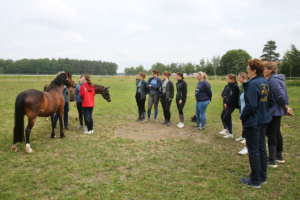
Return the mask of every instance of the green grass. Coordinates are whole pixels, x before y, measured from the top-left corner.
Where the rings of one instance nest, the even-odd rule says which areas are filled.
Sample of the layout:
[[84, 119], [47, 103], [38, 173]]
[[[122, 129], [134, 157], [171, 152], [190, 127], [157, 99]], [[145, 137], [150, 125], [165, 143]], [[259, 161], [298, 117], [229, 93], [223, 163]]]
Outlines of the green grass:
[[[137, 108], [135, 100], [135, 78], [95, 78], [95, 83], [106, 86], [110, 86], [111, 103], [106, 102], [100, 95], [95, 95], [96, 103], [93, 114], [95, 134], [87, 135], [75, 128], [80, 124], [75, 119], [78, 110], [70, 102], [69, 125], [75, 131], [65, 131], [66, 139], [50, 139], [50, 122], [45, 122], [44, 118], [38, 118], [32, 131], [31, 140], [31, 146], [35, 152], [31, 154], [24, 153], [25, 143], [18, 143], [18, 152], [11, 152], [14, 121], [14, 104], [16, 96], [22, 91], [29, 89], [37, 89], [42, 90], [44, 85], [50, 82], [48, 77], [38, 79], [34, 77], [10, 77], [1, 79], [0, 124], [0, 199], [204, 199], [212, 198], [221, 199], [299, 199], [300, 183], [299, 122], [300, 118], [299, 101], [300, 87], [288, 87], [290, 106], [295, 112], [295, 117], [282, 117], [282, 132], [284, 139], [284, 157], [287, 163], [279, 165], [277, 169], [268, 169], [268, 183], [259, 189], [250, 188], [240, 183], [240, 178], [249, 176], [250, 170], [248, 156], [241, 156], [236, 153], [244, 146], [232, 139], [224, 139], [217, 134], [222, 129], [220, 117], [222, 106], [221, 92], [227, 82], [223, 80], [208, 80], [211, 84], [213, 93], [213, 99], [207, 110], [207, 119], [206, 130], [202, 132], [193, 129], [190, 117], [194, 115], [195, 108], [194, 89], [197, 83], [196, 78], [187, 78], [188, 88], [188, 99], [184, 109], [186, 126], [180, 130], [175, 127], [178, 122], [178, 113], [174, 100], [171, 107], [171, 127], [163, 126], [159, 123], [143, 125], [135, 121], [137, 117]], [[233, 114], [233, 129], [234, 138], [240, 137], [242, 128], [239, 119], [238, 109]], [[158, 121], [163, 121], [161, 105], [159, 105]], [[154, 135], [144, 134], [150, 132]]]

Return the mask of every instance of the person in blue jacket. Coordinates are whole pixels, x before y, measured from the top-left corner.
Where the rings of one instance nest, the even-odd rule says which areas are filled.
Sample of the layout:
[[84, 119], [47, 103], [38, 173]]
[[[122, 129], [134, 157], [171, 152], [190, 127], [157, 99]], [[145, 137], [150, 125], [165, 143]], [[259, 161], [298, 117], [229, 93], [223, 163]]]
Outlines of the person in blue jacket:
[[249, 79], [247, 82], [243, 83], [244, 91], [244, 95], [245, 105], [240, 117], [242, 121], [243, 127], [245, 132], [246, 142], [248, 149], [249, 159], [251, 170], [250, 179], [246, 178], [241, 178], [242, 183], [256, 188], [260, 188], [262, 183], [267, 183], [267, 157], [265, 137], [267, 124], [271, 121], [272, 117], [269, 109], [273, 106], [274, 103], [269, 82], [263, 77], [264, 63], [259, 59], [254, 59], [248, 61], [247, 71]]
[[286, 115], [293, 115], [293, 112], [291, 108], [289, 108], [289, 99], [285, 82], [285, 76], [282, 74], [277, 74], [278, 70], [277, 64], [273, 62], [265, 62], [264, 76], [268, 78], [269, 83], [272, 89], [271, 91], [273, 95], [275, 100], [274, 106], [270, 110], [272, 117], [272, 121], [267, 125], [266, 135], [268, 138], [268, 146], [269, 154], [268, 167], [277, 167], [277, 163], [283, 163], [285, 162], [282, 155], [283, 149], [283, 140], [280, 129], [281, 121], [281, 117]]
[[[196, 127], [200, 130], [204, 130], [205, 129], [206, 117], [206, 111], [207, 107], [211, 101], [212, 95], [211, 87], [207, 80], [207, 76], [205, 72], [201, 72], [201, 71], [197, 73], [197, 78], [198, 82], [195, 90], [196, 106], [197, 124], [192, 127]], [[200, 125], [201, 122], [201, 127]]]
[[157, 117], [158, 113], [158, 106], [160, 94], [159, 88], [161, 87], [162, 80], [157, 76], [160, 74], [159, 70], [155, 69], [152, 72], [152, 76], [148, 81], [146, 87], [148, 91], [146, 92], [149, 94], [148, 101], [148, 112], [147, 110], [148, 118], [148, 122], [150, 122], [150, 119], [152, 106], [154, 103], [154, 110], [155, 110], [154, 114], [154, 118], [152, 122], [156, 122]]
[[80, 126], [77, 127], [77, 129], [83, 128], [81, 129], [85, 130], [83, 129], [87, 129], [83, 127], [83, 121], [84, 117], [83, 119], [82, 104], [82, 99], [80, 97], [80, 88], [83, 83], [85, 83], [85, 75], [81, 75], [79, 80], [79, 84], [77, 84], [75, 88], [74, 101], [74, 107], [77, 107], [78, 112], [79, 116]]

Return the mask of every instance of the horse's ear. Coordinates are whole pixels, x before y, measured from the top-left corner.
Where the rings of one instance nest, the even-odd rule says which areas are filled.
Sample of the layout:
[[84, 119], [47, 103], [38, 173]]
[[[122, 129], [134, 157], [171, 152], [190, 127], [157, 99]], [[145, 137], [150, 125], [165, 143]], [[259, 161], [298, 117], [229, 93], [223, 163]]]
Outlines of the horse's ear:
[[105, 91], [109, 89], [109, 87], [105, 87]]

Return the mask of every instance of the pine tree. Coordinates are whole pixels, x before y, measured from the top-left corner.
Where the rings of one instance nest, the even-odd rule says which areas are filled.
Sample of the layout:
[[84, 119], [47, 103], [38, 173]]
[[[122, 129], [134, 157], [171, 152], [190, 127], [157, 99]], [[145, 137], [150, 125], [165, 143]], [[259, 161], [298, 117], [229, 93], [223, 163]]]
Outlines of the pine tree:
[[268, 43], [264, 45], [263, 54], [263, 55], [259, 57], [264, 61], [278, 61], [278, 57], [281, 55], [279, 53], [275, 53], [276, 47], [277, 49], [276, 42], [271, 40], [267, 42]]

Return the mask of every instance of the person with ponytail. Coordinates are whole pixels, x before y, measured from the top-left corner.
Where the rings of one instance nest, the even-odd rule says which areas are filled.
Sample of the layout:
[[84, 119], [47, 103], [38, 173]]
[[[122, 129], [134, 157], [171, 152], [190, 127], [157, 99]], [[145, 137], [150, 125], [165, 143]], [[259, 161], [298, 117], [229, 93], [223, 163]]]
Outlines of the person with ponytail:
[[82, 84], [82, 86], [80, 88], [80, 96], [82, 99], [82, 107], [85, 119], [86, 124], [87, 126], [87, 130], [83, 133], [89, 134], [93, 133], [93, 121], [92, 114], [94, 105], [95, 87], [91, 80], [90, 74], [89, 76], [88, 73], [85, 77], [86, 81], [86, 83]]
[[176, 75], [177, 82], [176, 85], [177, 91], [176, 98], [176, 102], [179, 113], [179, 117], [180, 121], [177, 126], [180, 128], [183, 128], [184, 126], [184, 116], [183, 109], [185, 105], [186, 101], [187, 93], [187, 85], [185, 81], [182, 79], [184, 79], [183, 74], [182, 72], [178, 72]]
[[146, 77], [145, 73], [141, 72], [138, 73], [138, 78], [136, 82], [136, 87], [137, 87], [136, 91], [136, 95], [135, 96], [139, 112], [139, 118], [136, 120], [141, 122], [144, 121], [145, 121], [145, 110], [146, 92], [146, 81], [143, 79]]
[[158, 105], [160, 93], [159, 95], [159, 89], [161, 85], [162, 82], [160, 78], [158, 78], [159, 73], [160, 74], [159, 70], [155, 69], [152, 72], [152, 77], [150, 78], [149, 79], [146, 86], [148, 91], [149, 96], [148, 99], [148, 110], [147, 115], [148, 113], [148, 120], [146, 121], [150, 122], [150, 119], [152, 106], [154, 103], [154, 108], [155, 112], [154, 114], [154, 118], [152, 122], [156, 122], [157, 117], [158, 113]]
[[[81, 86], [81, 85], [85, 83], [85, 75], [81, 75], [79, 80], [79, 84], [76, 85], [74, 97], [74, 107], [77, 107], [78, 112], [79, 116], [80, 126], [79, 125], [77, 129], [81, 129], [79, 128], [86, 129], [83, 126], [83, 121], [82, 104], [82, 99], [81, 99], [79, 94]], [[86, 125], [85, 127], [87, 128]]]
[[[196, 127], [200, 130], [204, 130], [205, 129], [206, 117], [206, 111], [207, 107], [211, 101], [212, 95], [211, 87], [207, 80], [206, 82], [207, 77], [206, 73], [201, 71], [197, 73], [197, 78], [198, 82], [195, 90], [196, 104], [196, 110], [197, 120], [197, 124], [192, 127]], [[201, 127], [200, 125], [201, 122]]]
[[239, 108], [239, 87], [236, 80], [236, 75], [234, 74], [230, 74], [226, 76], [226, 80], [229, 86], [228, 95], [224, 104], [224, 108], [221, 114], [221, 118], [222, 122], [226, 124], [228, 128], [228, 132], [224, 133], [223, 139], [224, 138], [233, 138], [232, 127], [232, 116], [231, 118], [232, 112], [236, 109], [234, 108]]
[[171, 72], [164, 71], [162, 74], [163, 82], [161, 86], [160, 97], [160, 99], [162, 106], [164, 114], [165, 121], [162, 123], [163, 125], [167, 124], [167, 126], [170, 126], [170, 120], [171, 116], [170, 109], [171, 104], [174, 97], [174, 87], [173, 82], [168, 78], [171, 76]]

